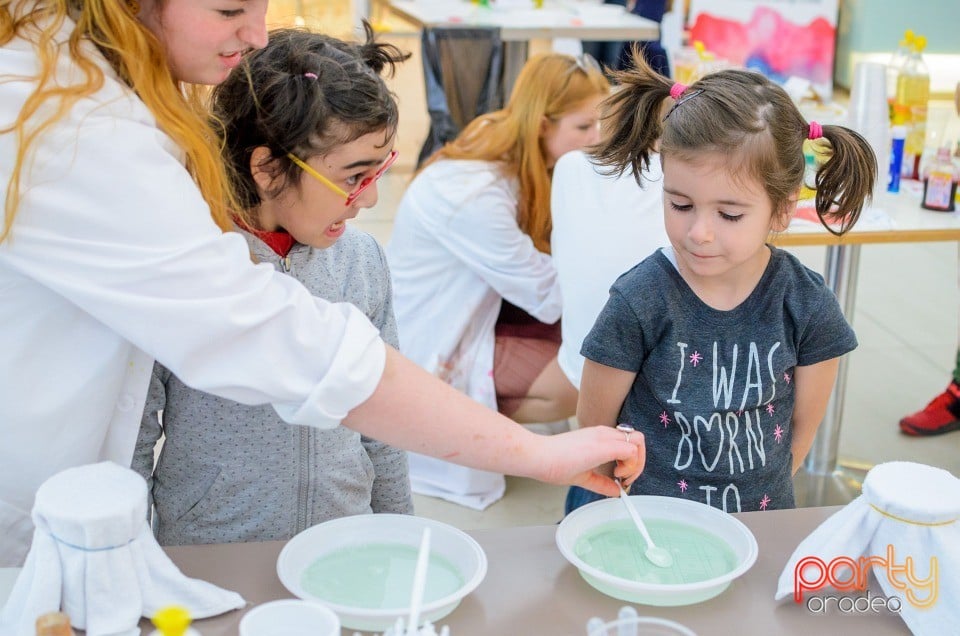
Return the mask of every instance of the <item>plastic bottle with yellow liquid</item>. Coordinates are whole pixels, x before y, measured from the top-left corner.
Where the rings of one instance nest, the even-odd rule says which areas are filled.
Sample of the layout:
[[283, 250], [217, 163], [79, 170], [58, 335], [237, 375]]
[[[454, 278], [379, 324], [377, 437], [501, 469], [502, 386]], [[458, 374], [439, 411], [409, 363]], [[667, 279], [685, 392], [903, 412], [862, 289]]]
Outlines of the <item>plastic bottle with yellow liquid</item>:
[[915, 34], [911, 29], [907, 29], [899, 43], [898, 47], [893, 53], [887, 66], [886, 75], [886, 90], [890, 122], [894, 125], [894, 107], [898, 78], [900, 73], [907, 61], [913, 48], [915, 38]]
[[894, 121], [905, 125], [907, 129], [905, 144], [902, 177], [912, 179], [919, 179], [920, 160], [925, 146], [927, 113], [930, 89], [930, 78], [928, 69], [922, 57], [922, 53], [926, 45], [926, 37], [916, 36], [913, 50], [897, 77], [897, 88], [894, 101]]

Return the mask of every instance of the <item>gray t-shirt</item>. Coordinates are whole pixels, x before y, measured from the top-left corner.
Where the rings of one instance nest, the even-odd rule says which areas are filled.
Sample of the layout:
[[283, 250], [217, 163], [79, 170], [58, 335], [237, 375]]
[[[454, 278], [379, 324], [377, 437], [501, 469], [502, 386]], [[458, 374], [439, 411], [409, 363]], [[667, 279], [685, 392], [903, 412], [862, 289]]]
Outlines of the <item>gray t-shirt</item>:
[[855, 334], [843, 316], [836, 299], [821, 278], [788, 253], [771, 247], [771, 260], [755, 289], [743, 303], [730, 311], [718, 311], [701, 302], [663, 252], [658, 251], [621, 276], [612, 286], [609, 299], [580, 351], [589, 360], [638, 374], [621, 408], [619, 422], [629, 424], [646, 435], [647, 460], [644, 472], [631, 488], [631, 494], [667, 495], [694, 500], [732, 512], [794, 507], [791, 442], [795, 367], [815, 364], [847, 353], [857, 346]]

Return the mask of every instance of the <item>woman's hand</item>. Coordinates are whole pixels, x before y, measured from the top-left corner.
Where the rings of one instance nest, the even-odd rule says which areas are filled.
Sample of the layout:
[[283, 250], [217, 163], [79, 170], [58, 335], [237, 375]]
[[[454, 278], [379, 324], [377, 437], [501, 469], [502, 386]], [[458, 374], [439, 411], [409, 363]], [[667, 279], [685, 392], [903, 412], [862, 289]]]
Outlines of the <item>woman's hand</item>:
[[608, 426], [597, 425], [553, 436], [538, 435], [462, 394], [426, 372], [388, 346], [385, 368], [380, 384], [371, 397], [350, 412], [342, 424], [360, 433], [394, 446], [471, 467], [532, 478], [551, 483], [577, 485], [607, 496], [616, 496], [620, 492], [610, 475], [622, 478], [626, 487], [641, 473], [645, 460], [644, 436], [638, 432], [627, 433]]
[[552, 436], [539, 436], [537, 454], [538, 459], [530, 476], [551, 483], [576, 485], [606, 496], [619, 496], [619, 490], [615, 481], [610, 477], [609, 464], [616, 462], [612, 475], [622, 480], [625, 489], [642, 473], [645, 462], [645, 447], [643, 434], [635, 431], [629, 433], [606, 426], [594, 426]]

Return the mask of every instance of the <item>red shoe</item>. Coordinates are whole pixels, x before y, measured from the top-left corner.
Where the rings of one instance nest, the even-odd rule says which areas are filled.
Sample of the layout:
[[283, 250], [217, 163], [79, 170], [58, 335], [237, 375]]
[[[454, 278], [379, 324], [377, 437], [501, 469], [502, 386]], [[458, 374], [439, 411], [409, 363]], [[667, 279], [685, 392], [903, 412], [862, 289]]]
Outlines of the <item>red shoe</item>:
[[900, 420], [899, 424], [901, 431], [905, 434], [913, 436], [927, 436], [943, 434], [960, 429], [960, 385], [952, 381], [945, 391], [936, 397], [922, 410], [907, 416]]

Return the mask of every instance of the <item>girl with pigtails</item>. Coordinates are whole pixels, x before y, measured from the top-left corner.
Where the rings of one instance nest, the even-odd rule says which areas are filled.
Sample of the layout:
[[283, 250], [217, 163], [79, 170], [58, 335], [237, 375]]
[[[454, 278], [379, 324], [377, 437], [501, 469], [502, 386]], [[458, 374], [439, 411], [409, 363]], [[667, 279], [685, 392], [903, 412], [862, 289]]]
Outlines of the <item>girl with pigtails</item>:
[[[794, 507], [792, 478], [808, 452], [827, 405], [841, 356], [857, 347], [855, 335], [821, 276], [804, 267], [794, 256], [767, 243], [771, 233], [785, 230], [796, 205], [804, 174], [803, 143], [814, 139], [826, 158], [815, 177], [817, 215], [830, 232], [843, 235], [855, 223], [876, 179], [876, 161], [868, 142], [848, 128], [806, 122], [784, 90], [756, 72], [724, 69], [685, 87], [653, 72], [639, 55], [634, 55], [635, 68], [617, 74], [622, 88], [607, 100], [604, 140], [596, 156], [614, 174], [630, 170], [638, 178], [658, 150], [663, 169], [664, 221], [670, 243], [622, 275], [610, 289], [609, 299], [583, 344], [584, 366], [577, 414], [581, 426], [629, 425], [645, 435], [646, 466], [629, 493], [681, 497], [733, 512]], [[568, 494], [567, 511], [598, 498], [575, 486]]]

